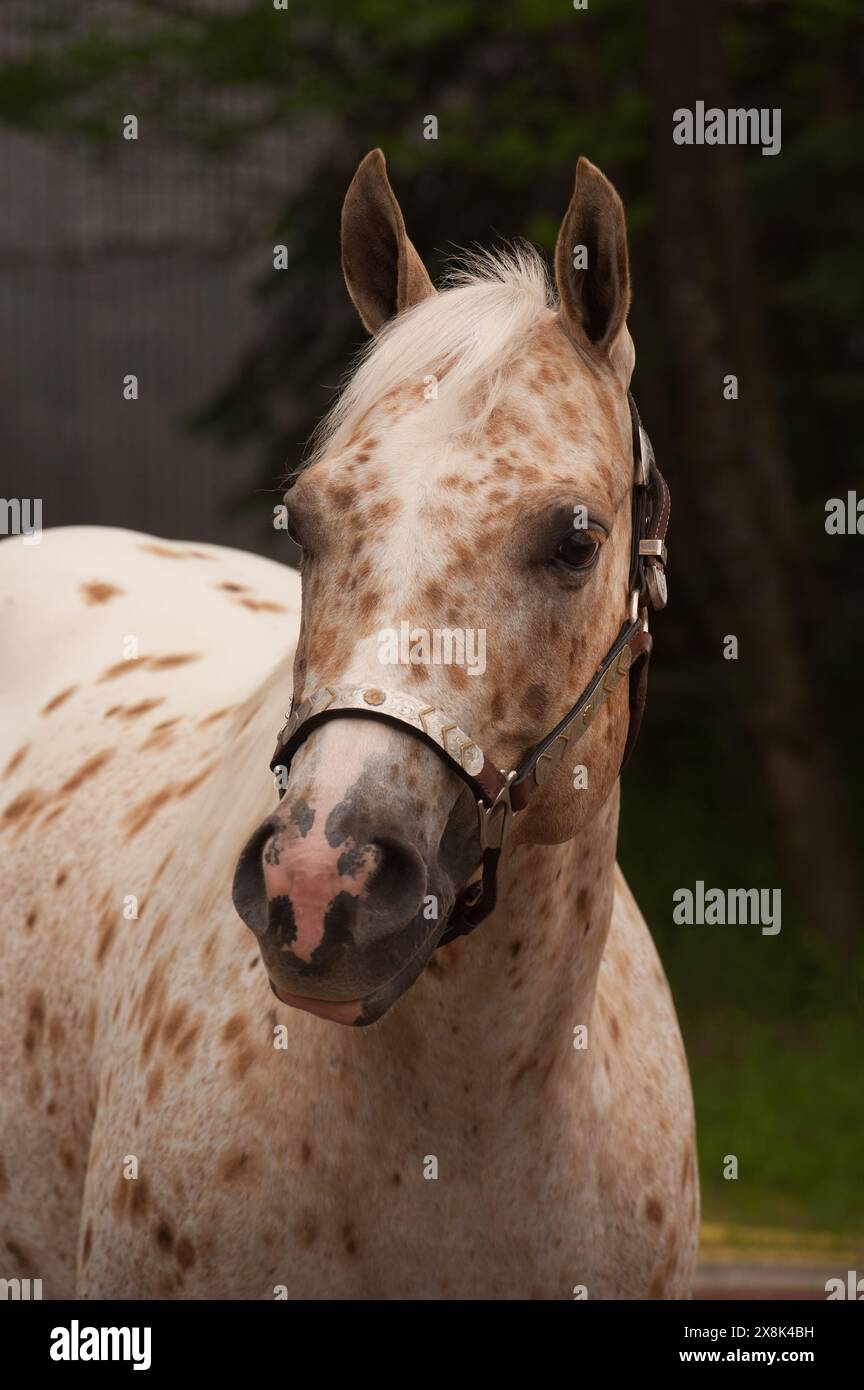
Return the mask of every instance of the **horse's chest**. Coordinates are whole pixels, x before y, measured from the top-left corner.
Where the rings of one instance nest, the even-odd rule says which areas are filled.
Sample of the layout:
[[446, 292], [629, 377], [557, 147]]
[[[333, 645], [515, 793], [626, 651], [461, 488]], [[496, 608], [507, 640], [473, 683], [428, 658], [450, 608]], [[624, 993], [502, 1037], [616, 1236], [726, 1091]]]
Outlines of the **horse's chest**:
[[540, 1126], [522, 1140], [514, 1134], [507, 1153], [489, 1139], [471, 1135], [456, 1116], [449, 1128], [412, 1110], [410, 1100], [393, 1120], [367, 1109], [368, 1098], [302, 1083], [270, 1091], [260, 1078], [232, 1110], [210, 1092], [201, 1076], [140, 1124], [135, 1143], [125, 1147], [139, 1156], [138, 1178], [120, 1178], [111, 1134], [127, 1129], [130, 1119], [117, 1110], [103, 1116], [99, 1161], [103, 1166], [93, 1182], [96, 1242], [81, 1290], [92, 1296], [200, 1296], [263, 1299], [292, 1298], [565, 1297], [578, 1276], [595, 1283], [600, 1270], [593, 1258], [606, 1220], [583, 1145], [573, 1137], [576, 1124]]

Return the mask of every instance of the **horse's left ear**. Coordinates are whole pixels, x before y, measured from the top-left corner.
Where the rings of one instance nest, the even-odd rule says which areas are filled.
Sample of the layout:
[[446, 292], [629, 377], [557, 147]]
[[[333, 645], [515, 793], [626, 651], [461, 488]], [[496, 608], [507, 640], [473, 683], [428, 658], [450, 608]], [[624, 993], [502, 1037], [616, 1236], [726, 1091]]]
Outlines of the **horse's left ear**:
[[373, 334], [397, 313], [437, 293], [417, 252], [407, 235], [401, 210], [387, 176], [385, 160], [381, 149], [374, 149], [362, 160], [347, 191], [342, 211], [341, 229], [343, 273], [348, 290], [366, 328]]
[[578, 160], [574, 192], [562, 223], [555, 249], [555, 274], [563, 326], [576, 343], [594, 353], [608, 354], [625, 323], [630, 301], [630, 284], [624, 211], [621, 199], [610, 182], [592, 163], [583, 157]]

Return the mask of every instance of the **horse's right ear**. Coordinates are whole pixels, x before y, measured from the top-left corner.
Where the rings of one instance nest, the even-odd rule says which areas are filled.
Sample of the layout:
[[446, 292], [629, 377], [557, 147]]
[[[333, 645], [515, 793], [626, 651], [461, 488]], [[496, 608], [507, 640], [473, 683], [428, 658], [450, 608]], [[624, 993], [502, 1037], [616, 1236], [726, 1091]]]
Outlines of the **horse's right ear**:
[[562, 323], [571, 338], [585, 349], [607, 355], [625, 323], [630, 301], [630, 285], [624, 210], [620, 197], [599, 169], [582, 156], [578, 161], [574, 192], [562, 223], [555, 249], [555, 271]]
[[362, 160], [348, 189], [343, 206], [341, 224], [342, 266], [347, 288], [364, 324], [370, 333], [375, 333], [399, 311], [413, 306], [436, 292], [419, 256], [407, 235], [401, 211], [388, 179], [383, 151], [375, 148]]

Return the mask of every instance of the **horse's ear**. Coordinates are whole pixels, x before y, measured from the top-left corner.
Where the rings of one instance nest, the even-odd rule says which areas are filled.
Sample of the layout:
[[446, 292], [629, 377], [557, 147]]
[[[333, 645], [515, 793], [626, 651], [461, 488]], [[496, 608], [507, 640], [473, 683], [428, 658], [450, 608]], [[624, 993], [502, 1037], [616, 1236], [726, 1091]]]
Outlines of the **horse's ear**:
[[574, 192], [562, 223], [555, 249], [555, 272], [563, 326], [574, 341], [593, 352], [608, 353], [625, 323], [630, 301], [630, 285], [624, 210], [620, 197], [605, 176], [588, 160], [583, 157], [578, 160]]
[[341, 224], [342, 266], [347, 288], [364, 324], [371, 334], [376, 332], [397, 313], [427, 298], [436, 292], [419, 256], [407, 235], [401, 211], [388, 179], [383, 151], [375, 148], [362, 160], [348, 189], [343, 206]]

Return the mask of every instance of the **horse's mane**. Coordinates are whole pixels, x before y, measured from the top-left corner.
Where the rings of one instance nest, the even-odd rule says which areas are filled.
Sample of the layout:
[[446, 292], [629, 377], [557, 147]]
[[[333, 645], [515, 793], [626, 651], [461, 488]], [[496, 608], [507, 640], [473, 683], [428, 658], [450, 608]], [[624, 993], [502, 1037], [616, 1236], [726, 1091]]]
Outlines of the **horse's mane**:
[[482, 427], [500, 396], [510, 364], [524, 348], [526, 336], [537, 323], [548, 321], [555, 309], [555, 297], [544, 260], [530, 244], [520, 242], [497, 250], [464, 252], [447, 270], [442, 291], [397, 316], [362, 348], [335, 404], [315, 429], [305, 467], [345, 443], [372, 406], [384, 396], [409, 382], [421, 385], [430, 373], [438, 380], [438, 402], [446, 407], [433, 413], [438, 425], [447, 431], [456, 428], [470, 433]]

